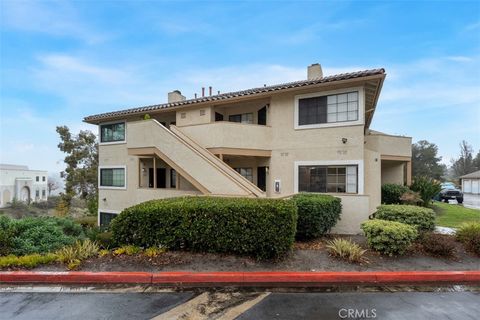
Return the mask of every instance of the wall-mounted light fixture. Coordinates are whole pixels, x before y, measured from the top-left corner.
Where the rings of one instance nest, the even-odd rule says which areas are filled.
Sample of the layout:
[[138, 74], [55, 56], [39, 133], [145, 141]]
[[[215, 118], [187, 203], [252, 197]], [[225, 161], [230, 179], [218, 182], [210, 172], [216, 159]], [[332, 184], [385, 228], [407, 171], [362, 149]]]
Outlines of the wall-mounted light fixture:
[[347, 143], [348, 139], [346, 138], [342, 138], [342, 143], [345, 144]]
[[105, 202], [107, 201], [107, 198], [105, 198], [101, 199]]
[[265, 169], [266, 174], [270, 173], [269, 172], [269, 166], [266, 166]]

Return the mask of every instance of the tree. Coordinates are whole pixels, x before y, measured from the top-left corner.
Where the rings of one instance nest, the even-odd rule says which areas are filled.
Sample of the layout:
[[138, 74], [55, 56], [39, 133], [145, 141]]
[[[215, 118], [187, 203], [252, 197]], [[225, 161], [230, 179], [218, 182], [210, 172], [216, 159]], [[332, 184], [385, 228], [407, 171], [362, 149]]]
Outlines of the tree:
[[59, 149], [66, 154], [64, 161], [67, 166], [62, 175], [65, 179], [65, 200], [69, 204], [72, 197], [77, 196], [90, 202], [96, 201], [98, 192], [97, 169], [98, 171], [98, 143], [95, 134], [87, 130], [81, 130], [78, 135], [72, 135], [68, 127], [64, 126], [60, 126], [55, 129], [60, 136], [61, 141], [58, 145]]
[[476, 171], [480, 170], [480, 150], [479, 150], [476, 156], [473, 160], [473, 164], [475, 168], [474, 171]]
[[51, 194], [51, 192], [57, 190], [60, 186], [58, 181], [55, 177], [49, 176], [48, 179], [47, 183], [48, 193], [49, 197]]
[[472, 172], [476, 170], [474, 163], [473, 154], [473, 150], [471, 146], [464, 140], [460, 144], [460, 155], [458, 159], [452, 161], [452, 168], [455, 179], [461, 176]]
[[438, 155], [438, 147], [433, 143], [431, 143], [425, 140], [421, 140], [416, 143], [412, 145], [412, 172], [413, 176], [423, 176], [438, 180], [440, 180], [444, 174], [446, 170], [446, 166], [440, 163], [442, 158]]

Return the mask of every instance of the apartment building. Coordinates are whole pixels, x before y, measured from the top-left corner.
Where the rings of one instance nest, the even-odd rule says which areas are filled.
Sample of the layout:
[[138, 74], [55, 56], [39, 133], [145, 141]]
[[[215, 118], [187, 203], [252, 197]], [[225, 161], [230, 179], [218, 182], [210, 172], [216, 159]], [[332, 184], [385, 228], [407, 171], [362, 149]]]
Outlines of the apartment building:
[[0, 164], [0, 208], [7, 207], [14, 199], [28, 203], [35, 201], [46, 201], [48, 198], [48, 172], [41, 170], [29, 170], [28, 166], [5, 164]]
[[86, 117], [84, 122], [99, 125], [99, 224], [106, 224], [125, 208], [147, 200], [188, 195], [211, 195], [218, 196], [283, 198], [299, 192], [314, 192], [331, 194], [342, 199], [342, 216], [334, 231], [338, 233], [354, 234], [360, 232], [360, 224], [380, 205], [382, 183], [409, 184], [411, 179], [411, 138], [386, 134], [369, 129], [386, 75], [384, 68], [328, 76], [324, 76], [320, 64], [313, 64], [307, 68], [307, 80], [212, 95], [211, 91], [197, 98], [187, 100], [178, 90], [169, 93], [167, 103], [105, 113]]

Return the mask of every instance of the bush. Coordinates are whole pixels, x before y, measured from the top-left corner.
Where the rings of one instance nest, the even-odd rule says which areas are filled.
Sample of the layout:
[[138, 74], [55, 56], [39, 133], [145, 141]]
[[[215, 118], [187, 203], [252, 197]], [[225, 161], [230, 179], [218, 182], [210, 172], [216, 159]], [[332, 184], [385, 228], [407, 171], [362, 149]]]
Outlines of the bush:
[[409, 188], [405, 186], [396, 184], [385, 184], [381, 186], [381, 202], [385, 204], [400, 204], [401, 202], [400, 198], [404, 194], [409, 191]]
[[93, 228], [89, 228], [85, 231], [87, 237], [92, 241], [94, 241], [98, 243], [102, 248], [109, 249], [113, 247], [112, 233], [103, 231], [100, 227], [91, 227]]
[[471, 241], [471, 240], [475, 238], [480, 237], [480, 222], [466, 222], [468, 223], [464, 223], [457, 229], [456, 234], [457, 240], [463, 243], [467, 243]]
[[0, 236], [7, 237], [8, 240], [0, 246], [4, 252], [7, 251], [16, 255], [26, 255], [34, 253], [47, 253], [58, 249], [66, 245], [70, 245], [78, 239], [83, 238], [83, 232], [81, 226], [68, 219], [64, 219], [49, 217], [26, 218], [19, 220], [15, 220], [4, 217], [1, 218], [1, 229]]
[[334, 240], [327, 242], [326, 248], [331, 255], [354, 263], [360, 263], [366, 261], [366, 258], [362, 257], [367, 250], [362, 249], [359, 245], [349, 240], [339, 238], [335, 238]]
[[421, 198], [420, 193], [412, 191], [413, 190], [409, 190], [403, 194], [400, 198], [400, 202], [401, 204], [410, 205], [414, 205], [419, 206], [423, 204], [423, 200]]
[[341, 199], [328, 195], [312, 194], [302, 193], [294, 196], [293, 199], [295, 201], [298, 211], [298, 216], [296, 238], [302, 240], [306, 240], [319, 237], [330, 231], [340, 218], [341, 210]]
[[418, 233], [415, 227], [403, 223], [378, 219], [374, 219], [362, 223], [361, 227], [365, 234], [369, 246], [373, 249], [380, 252], [380, 253], [390, 255], [403, 254], [417, 237]]
[[432, 233], [426, 233], [422, 239], [422, 245], [425, 251], [431, 254], [436, 256], [451, 257], [455, 255], [455, 240], [451, 236], [447, 235], [438, 234]]
[[113, 253], [115, 255], [127, 255], [129, 256], [134, 255], [141, 252], [142, 250], [140, 247], [131, 245], [125, 245], [114, 250]]
[[151, 258], [152, 258], [157, 256], [161, 254], [166, 252], [166, 248], [164, 247], [151, 247], [146, 249], [145, 248], [144, 255]]
[[97, 227], [97, 216], [81, 216], [83, 217], [75, 218], [74, 221], [79, 224], [85, 229]]
[[98, 255], [100, 249], [97, 243], [91, 241], [87, 239], [88, 240], [82, 241], [76, 241], [73, 245], [64, 247], [56, 252], [59, 261], [67, 264], [67, 268], [71, 270], [79, 266], [82, 261], [91, 257]]
[[414, 191], [419, 192], [422, 200], [423, 200], [423, 206], [429, 206], [431, 203], [433, 198], [441, 191], [441, 187], [440, 183], [428, 177], [424, 176], [417, 176], [414, 180], [410, 188]]
[[33, 268], [41, 264], [48, 264], [57, 261], [57, 255], [50, 253], [45, 255], [35, 254], [27, 255], [18, 257], [14, 255], [10, 255], [2, 257], [0, 257], [0, 268], [16, 267]]
[[293, 244], [296, 230], [297, 212], [294, 202], [289, 200], [270, 199], [204, 197], [182, 197], [176, 198], [148, 201], [126, 209], [112, 221], [111, 228], [114, 242], [118, 244], [130, 244], [145, 247], [158, 246], [162, 245], [172, 249], [189, 249], [194, 251], [251, 255], [260, 258], [274, 258], [282, 256], [290, 250]]
[[380, 205], [375, 213], [375, 218], [380, 219], [399, 222], [407, 224], [416, 227], [420, 232], [433, 230], [435, 226], [435, 214], [433, 210], [428, 208], [424, 208], [416, 206], [410, 205]]
[[480, 222], [470, 222], [462, 224], [457, 230], [456, 233], [456, 239], [463, 243], [467, 249], [472, 251], [479, 255], [480, 255]]

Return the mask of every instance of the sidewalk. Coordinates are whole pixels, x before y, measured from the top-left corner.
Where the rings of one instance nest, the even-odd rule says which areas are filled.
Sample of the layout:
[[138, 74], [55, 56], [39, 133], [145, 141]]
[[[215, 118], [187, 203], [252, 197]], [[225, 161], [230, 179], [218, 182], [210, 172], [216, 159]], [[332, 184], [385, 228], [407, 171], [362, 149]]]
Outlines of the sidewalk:
[[161, 272], [157, 273], [143, 272], [48, 272], [22, 271], [0, 272], [0, 284], [16, 284], [21, 283], [44, 284], [135, 284], [146, 284], [170, 287], [222, 287], [226, 286], [271, 287], [316, 287], [338, 285], [360, 285], [369, 286], [407, 284], [411, 285], [430, 284], [457, 284], [480, 285], [480, 270], [476, 271], [413, 271], [379, 272]]

